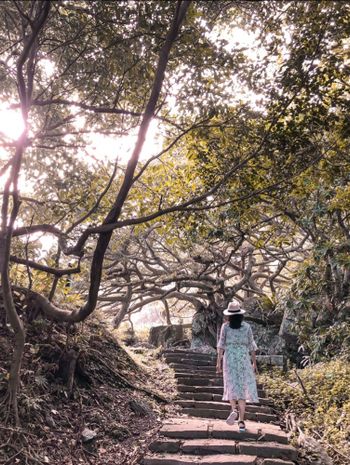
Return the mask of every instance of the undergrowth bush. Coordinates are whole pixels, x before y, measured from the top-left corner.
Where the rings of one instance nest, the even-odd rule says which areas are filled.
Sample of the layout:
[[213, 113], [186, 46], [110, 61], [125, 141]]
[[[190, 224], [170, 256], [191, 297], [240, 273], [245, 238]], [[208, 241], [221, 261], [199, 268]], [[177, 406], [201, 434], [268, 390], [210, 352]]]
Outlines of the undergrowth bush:
[[[328, 362], [323, 362], [296, 372], [290, 370], [286, 375], [276, 371], [272, 377], [270, 373], [259, 376], [266, 387], [268, 395], [272, 398], [275, 408], [285, 412], [294, 413], [302, 431], [320, 441], [334, 461], [334, 465], [348, 465], [350, 458], [350, 366], [346, 359], [341, 358]], [[297, 381], [299, 375], [301, 382]], [[302, 385], [304, 386], [306, 394], [303, 390]]]

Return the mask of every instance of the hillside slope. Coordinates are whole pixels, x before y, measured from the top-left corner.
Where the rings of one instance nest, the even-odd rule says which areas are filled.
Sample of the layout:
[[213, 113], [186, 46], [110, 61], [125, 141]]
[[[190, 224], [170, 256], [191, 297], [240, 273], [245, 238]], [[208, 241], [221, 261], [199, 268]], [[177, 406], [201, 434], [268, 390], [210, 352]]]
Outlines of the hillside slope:
[[[40, 320], [31, 323], [28, 330], [22, 373], [22, 383], [19, 398], [21, 430], [7, 424], [5, 404], [1, 409], [0, 438], [0, 462], [8, 464], [37, 464], [48, 463], [55, 465], [95, 464], [100, 465], [136, 464], [161, 422], [171, 408], [167, 404], [167, 393], [160, 392], [161, 386], [171, 386], [171, 374], [154, 351], [148, 354], [150, 368], [145, 369], [132, 358], [100, 322], [96, 321], [73, 327]], [[3, 319], [0, 326], [0, 397], [4, 398], [7, 385], [7, 376], [11, 354], [11, 333]]]

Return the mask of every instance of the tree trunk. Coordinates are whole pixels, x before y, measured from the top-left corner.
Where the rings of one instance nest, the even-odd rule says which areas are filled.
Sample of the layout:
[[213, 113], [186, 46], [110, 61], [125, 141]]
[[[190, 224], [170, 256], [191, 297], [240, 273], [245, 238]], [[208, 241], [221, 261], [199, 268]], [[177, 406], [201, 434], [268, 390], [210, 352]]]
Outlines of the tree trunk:
[[222, 322], [222, 318], [217, 308], [212, 304], [207, 307], [202, 306], [195, 314], [192, 321], [192, 334], [191, 349], [200, 352], [205, 352], [212, 353], [216, 352], [218, 332], [220, 329]]
[[52, 4], [48, 1], [33, 3], [32, 18], [26, 18], [31, 27], [31, 34], [22, 37], [23, 46], [16, 63], [16, 73], [18, 90], [24, 126], [21, 136], [17, 140], [15, 153], [11, 161], [9, 174], [5, 184], [2, 198], [1, 215], [0, 250], [0, 269], [2, 293], [8, 320], [14, 332], [14, 346], [13, 357], [9, 377], [8, 388], [9, 414], [4, 417], [6, 421], [12, 410], [17, 427], [19, 422], [17, 395], [20, 383], [20, 372], [25, 341], [25, 333], [23, 323], [17, 313], [13, 298], [9, 273], [9, 267], [12, 236], [16, 219], [19, 211], [20, 205], [18, 182], [22, 160], [27, 143], [29, 106], [33, 90], [34, 74], [32, 65], [38, 46], [38, 37], [47, 19]]
[[171, 326], [172, 325], [171, 318], [170, 314], [169, 305], [166, 299], [163, 300], [164, 310], [164, 315], [166, 320], [166, 324], [169, 326]]
[[79, 351], [72, 349], [70, 351], [64, 352], [60, 359], [59, 366], [59, 374], [66, 383], [67, 387], [68, 396], [71, 397], [73, 390], [75, 375], [76, 371], [77, 361], [79, 357]]
[[13, 355], [9, 377], [8, 390], [9, 401], [9, 405], [12, 409], [15, 421], [16, 426], [19, 426], [20, 422], [19, 417], [17, 396], [19, 388], [20, 382], [20, 371], [21, 367], [25, 341], [25, 333], [23, 325], [21, 321], [16, 326], [15, 335], [15, 339]]
[[343, 279], [342, 288], [342, 299], [348, 297], [350, 288], [350, 270], [349, 268], [345, 270]]
[[[114, 329], [118, 329], [120, 325], [121, 324], [128, 313], [130, 308], [130, 304], [132, 296], [132, 288], [133, 287], [129, 286], [123, 299], [122, 307], [119, 310], [113, 322]], [[130, 279], [128, 276], [127, 282], [130, 284]], [[128, 319], [131, 325], [130, 315], [129, 313], [129, 317]]]
[[[20, 371], [25, 339], [25, 334], [23, 324], [16, 311], [13, 301], [9, 272], [9, 263], [13, 228], [19, 208], [18, 180], [24, 151], [27, 144], [28, 122], [28, 117], [32, 95], [35, 67], [31, 65], [35, 62], [38, 44], [38, 37], [48, 17], [52, 2], [33, 2], [32, 18], [28, 18], [26, 26], [31, 27], [31, 33], [23, 37], [23, 49], [17, 60], [17, 83], [25, 129], [17, 142], [15, 155], [11, 162], [11, 171], [4, 189], [1, 213], [0, 250], [0, 264], [1, 282], [4, 304], [9, 322], [13, 328], [15, 341], [14, 350], [8, 385], [8, 394], [17, 425], [19, 422], [17, 396], [20, 380]], [[190, 2], [186, 0], [177, 2], [176, 11], [160, 52], [151, 94], [147, 102], [138, 133], [136, 144], [127, 166], [123, 182], [118, 193], [114, 204], [101, 225], [106, 226], [117, 221], [125, 201], [133, 184], [135, 171], [138, 161], [148, 130], [149, 125], [155, 113], [165, 74], [171, 49], [177, 38], [181, 25], [185, 18]], [[95, 309], [97, 302], [101, 279], [104, 256], [109, 244], [112, 234], [112, 230], [100, 233], [93, 256], [90, 272], [90, 284], [87, 302], [79, 311], [68, 312], [52, 305], [49, 300], [34, 293], [30, 294], [32, 300], [37, 299], [38, 307], [50, 314], [58, 321], [64, 321], [77, 322], [85, 320]], [[71, 372], [76, 365], [72, 361]], [[53, 286], [52, 296], [56, 287]]]
[[[11, 409], [17, 426], [19, 425], [19, 419], [17, 397], [19, 386], [20, 376], [20, 372], [25, 341], [25, 333], [23, 324], [17, 313], [13, 299], [8, 270], [8, 259], [9, 242], [2, 238], [0, 241], [0, 254], [2, 258], [0, 261], [1, 275], [1, 287], [4, 305], [6, 312], [7, 318], [14, 332], [14, 348], [10, 372], [9, 374], [8, 391], [7, 395], [9, 402], [9, 408]], [[8, 421], [8, 415], [7, 414], [4, 421]]]

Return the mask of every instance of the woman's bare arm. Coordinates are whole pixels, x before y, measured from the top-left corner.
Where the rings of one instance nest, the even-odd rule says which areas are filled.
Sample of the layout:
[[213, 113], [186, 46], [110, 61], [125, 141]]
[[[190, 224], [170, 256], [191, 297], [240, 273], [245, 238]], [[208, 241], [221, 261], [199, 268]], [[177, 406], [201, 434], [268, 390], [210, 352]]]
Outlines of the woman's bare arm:
[[257, 373], [258, 372], [257, 367], [256, 357], [256, 353], [255, 351], [251, 351], [250, 353], [252, 361], [253, 368], [255, 373]]
[[218, 347], [217, 355], [217, 359], [216, 372], [218, 373], [222, 373], [222, 362], [224, 350], [219, 348]]

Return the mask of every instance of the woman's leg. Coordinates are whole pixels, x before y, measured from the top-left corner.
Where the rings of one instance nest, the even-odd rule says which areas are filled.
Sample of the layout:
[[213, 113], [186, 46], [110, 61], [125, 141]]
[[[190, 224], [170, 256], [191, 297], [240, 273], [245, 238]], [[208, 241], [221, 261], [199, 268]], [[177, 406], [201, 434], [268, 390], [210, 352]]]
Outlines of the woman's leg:
[[238, 401], [239, 417], [239, 421], [244, 421], [245, 416], [246, 404], [246, 400], [244, 399], [239, 399]]
[[236, 406], [236, 400], [229, 400], [231, 407], [231, 411], [229, 415], [226, 420], [226, 423], [230, 425], [233, 425], [237, 419], [238, 418], [238, 414]]
[[229, 400], [231, 407], [231, 411], [237, 410], [237, 407], [236, 400]]

